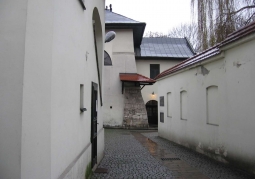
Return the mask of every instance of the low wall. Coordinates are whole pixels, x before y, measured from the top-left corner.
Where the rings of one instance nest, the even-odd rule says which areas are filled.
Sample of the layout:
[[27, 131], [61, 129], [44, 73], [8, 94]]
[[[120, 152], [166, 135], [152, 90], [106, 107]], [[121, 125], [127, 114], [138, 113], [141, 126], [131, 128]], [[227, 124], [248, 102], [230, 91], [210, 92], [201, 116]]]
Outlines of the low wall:
[[205, 61], [190, 68], [171, 75], [169, 77], [158, 80], [158, 97], [164, 97], [164, 102], [162, 106], [159, 106], [159, 125], [158, 123], [159, 136], [185, 146], [219, 161], [235, 165], [250, 172], [255, 173], [255, 144], [254, 140], [255, 132], [254, 128], [255, 124], [254, 116], [255, 97], [254, 93], [255, 89], [255, 62], [254, 58], [255, 54], [255, 40], [247, 40], [244, 43], [236, 45], [232, 44], [231, 48], [226, 48], [222, 50], [220, 55], [212, 57]]

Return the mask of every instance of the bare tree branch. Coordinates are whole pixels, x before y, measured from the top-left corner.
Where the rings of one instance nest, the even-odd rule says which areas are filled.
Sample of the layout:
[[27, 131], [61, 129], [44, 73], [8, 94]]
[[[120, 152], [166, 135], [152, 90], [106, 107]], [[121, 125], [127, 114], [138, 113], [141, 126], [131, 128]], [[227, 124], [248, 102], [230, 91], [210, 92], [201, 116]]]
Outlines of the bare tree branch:
[[[255, 5], [251, 5], [253, 6], [247, 6], [243, 7], [240, 9], [236, 11], [229, 13], [232, 14], [236, 14], [246, 9], [248, 9], [255, 8]], [[227, 14], [227, 13], [226, 12], [226, 14]]]

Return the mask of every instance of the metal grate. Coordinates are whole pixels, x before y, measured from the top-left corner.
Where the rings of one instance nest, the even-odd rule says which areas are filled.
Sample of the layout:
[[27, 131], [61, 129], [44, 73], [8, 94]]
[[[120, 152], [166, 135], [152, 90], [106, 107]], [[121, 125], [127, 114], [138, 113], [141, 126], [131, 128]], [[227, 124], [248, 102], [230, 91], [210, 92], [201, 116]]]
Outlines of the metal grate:
[[104, 168], [98, 168], [93, 172], [96, 173], [108, 173], [108, 169]]
[[161, 160], [165, 161], [169, 161], [180, 160], [180, 158], [161, 158]]

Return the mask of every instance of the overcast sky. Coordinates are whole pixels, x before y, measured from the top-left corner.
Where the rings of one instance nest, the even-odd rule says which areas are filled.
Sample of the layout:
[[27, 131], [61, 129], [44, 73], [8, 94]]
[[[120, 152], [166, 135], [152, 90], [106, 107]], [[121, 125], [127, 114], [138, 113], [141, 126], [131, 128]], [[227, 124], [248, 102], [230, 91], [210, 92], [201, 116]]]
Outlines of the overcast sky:
[[142, 22], [146, 23], [145, 35], [147, 31], [155, 31], [159, 32], [166, 33], [173, 27], [177, 26], [182, 23], [186, 23], [191, 21], [190, 0], [106, 0], [105, 3], [109, 9], [109, 4], [112, 4], [113, 12], [120, 14], [133, 19]]

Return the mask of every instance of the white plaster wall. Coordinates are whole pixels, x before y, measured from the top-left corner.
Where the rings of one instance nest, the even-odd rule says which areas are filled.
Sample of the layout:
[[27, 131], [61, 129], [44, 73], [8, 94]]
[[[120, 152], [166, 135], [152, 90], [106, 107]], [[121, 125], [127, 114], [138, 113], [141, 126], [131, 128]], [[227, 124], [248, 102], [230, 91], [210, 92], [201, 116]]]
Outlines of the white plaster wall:
[[103, 116], [104, 120], [104, 125], [113, 126], [122, 126], [123, 119], [124, 105], [124, 96], [122, 93], [122, 84], [119, 77], [119, 73], [137, 73], [137, 71], [134, 54], [133, 35], [133, 31], [130, 29], [123, 30], [121, 29], [111, 29], [117, 33], [115, 39], [110, 42], [105, 44], [105, 49], [111, 57], [113, 66], [104, 66], [104, 83], [103, 88], [104, 104], [103, 108], [104, 108]]
[[[85, 147], [90, 144], [91, 126], [91, 94], [92, 82], [98, 83], [98, 131], [102, 130], [103, 124], [101, 117], [101, 106], [97, 67], [94, 43], [93, 26], [93, 18], [98, 22], [93, 15], [94, 7], [99, 11], [101, 17], [102, 35], [102, 39], [104, 36], [104, 4], [102, 0], [96, 0], [85, 1], [86, 10], [84, 12], [78, 1], [69, 0], [64, 2], [60, 0], [55, 1], [54, 31], [52, 73], [52, 123], [51, 130], [52, 134], [51, 147], [51, 157], [52, 165], [51, 178], [58, 178], [70, 165]], [[102, 157], [103, 147], [104, 147], [102, 138], [104, 132], [98, 133], [98, 155], [98, 163]], [[80, 84], [84, 84], [84, 107], [88, 110], [80, 114]], [[99, 49], [99, 68], [102, 68], [103, 60], [102, 52]], [[89, 152], [88, 158], [84, 164], [78, 166], [86, 168], [91, 159], [91, 153]], [[72, 173], [72, 179], [76, 175], [73, 170]], [[96, 44], [102, 48], [102, 44]], [[88, 150], [91, 151], [91, 144]]]
[[[252, 172], [255, 173], [255, 164], [254, 166], [255, 156], [254, 129], [255, 123], [254, 119], [255, 113], [254, 109], [255, 103], [255, 96], [253, 95], [255, 88], [255, 75], [254, 68], [255, 64], [254, 60], [255, 52], [254, 53], [255, 43], [253, 34], [253, 40], [232, 48], [224, 52], [226, 57], [203, 65], [210, 72], [206, 75], [201, 74], [200, 67], [193, 68], [180, 73], [158, 81], [158, 94], [165, 97], [165, 107], [159, 107], [159, 112], [164, 112], [165, 123], [159, 122], [159, 134], [160, 136], [205, 154], [217, 160], [225, 162], [229, 162]], [[218, 101], [219, 109], [218, 115], [219, 124], [218, 126], [207, 124], [206, 101], [206, 88], [212, 85], [218, 86], [219, 103]], [[180, 119], [180, 91], [186, 90], [188, 97], [188, 117], [187, 121]], [[173, 99], [171, 105], [173, 106], [172, 113], [172, 118], [167, 117], [167, 107], [166, 102], [167, 92], [171, 92]]]
[[0, 31], [0, 162], [0, 178], [9, 179], [16, 179], [20, 178], [21, 172], [21, 134], [22, 112], [22, 97], [23, 89], [22, 89], [24, 69], [25, 41], [27, 0], [14, 1], [4, 0], [0, 0], [0, 22], [1, 26]]
[[[140, 60], [136, 60], [137, 72], [138, 73], [145, 76], [150, 78], [150, 64], [159, 64], [160, 66], [160, 73], [168, 69], [181, 62], [182, 61], [174, 60], [160, 60], [156, 59], [154, 60], [150, 60], [138, 59]], [[153, 84], [155, 85], [147, 85], [141, 90], [142, 94], [145, 104], [149, 101], [152, 100], [156, 100], [158, 99], [157, 88], [157, 82]], [[152, 95], [152, 92], [154, 92], [154, 95]]]
[[26, 30], [25, 53], [24, 74], [23, 89], [22, 120], [22, 132], [21, 165], [21, 178], [27, 179], [38, 178], [50, 178], [51, 167], [50, 152], [51, 152], [50, 147], [51, 133], [50, 129], [51, 113], [51, 77], [52, 49], [53, 27], [53, 0], [39, 1], [35, 1], [29, 0], [27, 7], [27, 15]]
[[[66, 177], [62, 174], [72, 172], [72, 178], [84, 178], [85, 169], [91, 160], [90, 130], [91, 122], [91, 85], [92, 81], [99, 85], [92, 27], [92, 17], [94, 8], [97, 7], [101, 20], [102, 32], [98, 42], [104, 38], [104, 0], [85, 0], [86, 11], [83, 10], [78, 0], [74, 1], [48, 0], [44, 1], [34, 0], [24, 0], [13, 3], [5, 0], [0, 2], [0, 21], [3, 26], [0, 31], [0, 57], [1, 61], [0, 70], [0, 159], [0, 178], [23, 179], [38, 179]], [[102, 159], [104, 147], [104, 134], [99, 92], [98, 88], [98, 132], [98, 162]], [[103, 43], [98, 43], [98, 51], [100, 75], [103, 75]], [[80, 84], [84, 84], [84, 106], [88, 110], [80, 115]], [[83, 152], [80, 158], [76, 158]]]

